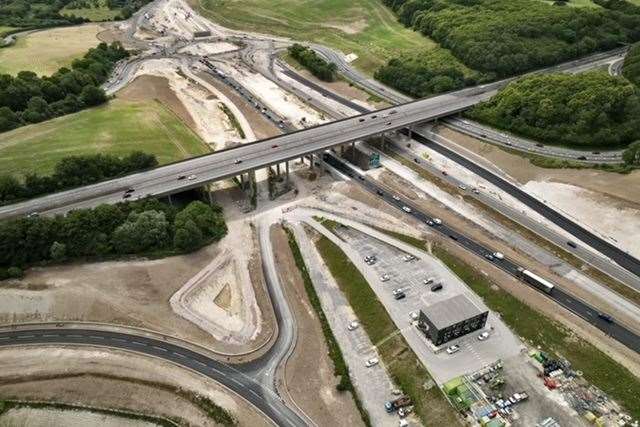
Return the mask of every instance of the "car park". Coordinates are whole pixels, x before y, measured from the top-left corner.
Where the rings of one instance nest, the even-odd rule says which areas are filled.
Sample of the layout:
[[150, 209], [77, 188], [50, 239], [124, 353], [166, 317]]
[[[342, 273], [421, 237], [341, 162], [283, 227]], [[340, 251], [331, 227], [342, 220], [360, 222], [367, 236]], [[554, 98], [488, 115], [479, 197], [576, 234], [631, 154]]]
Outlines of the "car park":
[[478, 335], [477, 339], [480, 341], [483, 341], [488, 339], [490, 335], [488, 331], [487, 333], [486, 331]]
[[365, 366], [368, 367], [372, 367], [378, 364], [379, 363], [379, 359], [377, 358], [370, 358], [365, 362]]
[[448, 347], [447, 346], [446, 352], [451, 355], [458, 352], [460, 349], [459, 345], [452, 345]]
[[351, 322], [350, 322], [347, 328], [350, 331], [352, 331], [358, 328], [359, 327], [359, 323], [357, 321], [353, 321]]

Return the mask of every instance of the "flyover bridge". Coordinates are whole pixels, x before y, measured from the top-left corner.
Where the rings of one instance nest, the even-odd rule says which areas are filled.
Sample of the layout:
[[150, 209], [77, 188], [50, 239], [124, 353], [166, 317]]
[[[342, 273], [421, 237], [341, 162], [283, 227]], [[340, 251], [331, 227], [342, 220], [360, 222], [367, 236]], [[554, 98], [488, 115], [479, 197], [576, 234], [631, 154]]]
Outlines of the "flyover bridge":
[[[132, 199], [142, 196], [165, 196], [199, 187], [208, 183], [226, 179], [308, 155], [321, 152], [329, 148], [449, 115], [462, 111], [492, 96], [507, 81], [502, 81], [416, 101], [364, 114], [223, 150], [126, 176], [79, 188], [64, 191], [0, 208], [0, 219], [24, 215], [34, 212], [45, 213], [65, 212], [69, 210], [122, 201], [125, 190], [134, 189]], [[188, 176], [193, 179], [176, 179], [181, 176]]]

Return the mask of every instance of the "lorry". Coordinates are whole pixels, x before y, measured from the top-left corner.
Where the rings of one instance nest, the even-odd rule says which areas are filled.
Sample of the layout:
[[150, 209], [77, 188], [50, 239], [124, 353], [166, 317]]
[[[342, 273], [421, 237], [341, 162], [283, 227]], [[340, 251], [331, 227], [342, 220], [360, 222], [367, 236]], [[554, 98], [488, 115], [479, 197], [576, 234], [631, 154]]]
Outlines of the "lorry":
[[409, 396], [403, 395], [394, 400], [386, 402], [385, 405], [385, 410], [389, 413], [393, 412], [399, 409], [400, 408], [411, 405], [412, 402]]

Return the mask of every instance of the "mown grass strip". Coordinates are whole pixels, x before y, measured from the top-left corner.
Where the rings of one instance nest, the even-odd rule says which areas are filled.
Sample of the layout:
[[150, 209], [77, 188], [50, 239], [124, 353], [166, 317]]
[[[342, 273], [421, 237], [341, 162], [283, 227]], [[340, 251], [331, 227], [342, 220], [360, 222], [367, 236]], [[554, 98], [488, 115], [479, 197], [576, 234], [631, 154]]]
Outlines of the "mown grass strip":
[[[480, 297], [491, 310], [500, 313], [502, 320], [519, 336], [532, 346], [541, 348], [545, 351], [568, 360], [575, 370], [582, 371], [585, 379], [602, 390], [624, 407], [636, 419], [640, 418], [640, 380], [627, 369], [590, 343], [579, 337], [566, 327], [542, 314], [514, 296], [503, 290], [478, 270], [460, 259], [439, 245], [432, 245], [433, 254], [443, 262]], [[425, 241], [386, 230], [379, 229], [387, 234], [423, 250], [427, 247]]]
[[289, 246], [294, 258], [297, 267], [303, 279], [305, 290], [310, 302], [316, 313], [320, 322], [327, 346], [329, 350], [329, 355], [333, 362], [334, 366], [334, 375], [340, 377], [340, 381], [336, 387], [340, 391], [350, 391], [353, 396], [354, 401], [363, 421], [366, 426], [371, 426], [369, 414], [363, 406], [358, 394], [353, 385], [349, 374], [349, 370], [339, 345], [331, 329], [323, 309], [319, 298], [314, 288], [305, 263], [294, 235], [288, 228], [283, 227], [287, 235]]
[[[425, 368], [411, 349], [401, 334], [396, 334], [397, 328], [376, 295], [360, 272], [339, 247], [323, 235], [316, 242], [316, 246], [328, 268], [346, 297], [363, 327], [378, 350], [378, 352], [394, 382], [400, 387], [403, 392], [413, 399], [415, 411], [425, 426], [452, 426], [461, 424], [455, 414], [454, 410], [433, 381]], [[330, 230], [338, 223], [325, 220], [321, 222]]]

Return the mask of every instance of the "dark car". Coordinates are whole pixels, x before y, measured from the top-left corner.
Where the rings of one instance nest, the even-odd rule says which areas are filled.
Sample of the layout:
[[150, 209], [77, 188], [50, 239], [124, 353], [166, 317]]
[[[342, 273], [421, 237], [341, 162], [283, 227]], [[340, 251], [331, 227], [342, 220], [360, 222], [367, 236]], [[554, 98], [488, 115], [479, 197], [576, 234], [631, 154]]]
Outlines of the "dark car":
[[539, 143], [534, 144], [538, 147], [544, 147], [544, 145], [540, 143]]
[[384, 192], [383, 194], [383, 191], [379, 190], [376, 190], [376, 193], [381, 196], [383, 196]]
[[398, 300], [402, 299], [406, 297], [406, 294], [404, 292], [400, 292], [395, 294], [394, 293], [394, 297], [397, 301]]
[[598, 317], [608, 323], [613, 323], [614, 321], [614, 319], [609, 314], [603, 313], [598, 313]]
[[417, 163], [419, 163], [419, 159], [418, 158], [414, 158], [414, 162]]
[[442, 290], [443, 288], [443, 287], [442, 283], [438, 283], [431, 286], [431, 290], [432, 292], [436, 292]]
[[568, 240], [567, 245], [573, 248], [577, 248], [577, 247], [576, 243], [572, 242], [573, 241], [569, 241]]
[[587, 160], [586, 156], [580, 156], [576, 158], [579, 160]]
[[177, 177], [177, 180], [180, 180], [178, 181], [186, 179], [186, 175], [181, 175]]
[[125, 193], [125, 194], [129, 194], [134, 192], [136, 190], [132, 188], [130, 188], [126, 190]]

